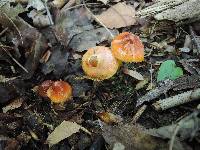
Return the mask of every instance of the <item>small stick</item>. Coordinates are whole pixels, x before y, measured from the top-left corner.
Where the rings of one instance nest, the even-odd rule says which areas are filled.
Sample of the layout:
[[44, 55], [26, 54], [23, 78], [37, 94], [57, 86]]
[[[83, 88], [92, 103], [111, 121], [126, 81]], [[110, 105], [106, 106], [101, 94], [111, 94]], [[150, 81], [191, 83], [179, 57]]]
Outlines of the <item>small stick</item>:
[[50, 12], [47, 5], [46, 1], [43, 1], [47, 14], [48, 17], [51, 25], [54, 25], [54, 23]]
[[165, 110], [179, 105], [190, 102], [194, 100], [196, 100], [200, 98], [200, 88], [197, 88], [197, 89], [182, 93], [175, 96], [171, 97], [161, 100], [158, 101], [152, 104], [156, 110]]
[[[67, 4], [61, 9], [61, 11], [67, 11], [68, 10], [74, 9], [82, 6], [85, 6], [85, 4], [78, 4], [70, 7], [66, 6]], [[99, 3], [87, 3], [87, 5], [98, 5]], [[65, 6], [66, 6], [66, 7]]]
[[137, 121], [146, 109], [147, 107], [147, 105], [143, 105], [137, 112], [133, 117], [132, 121], [130, 122], [135, 123], [137, 122]]
[[7, 27], [2, 31], [0, 32], [0, 36], [2, 36], [8, 29], [8, 27]]
[[160, 86], [150, 91], [140, 98], [138, 100], [136, 106], [137, 107], [144, 103], [145, 102], [149, 102], [154, 99], [165, 93], [170, 89], [173, 87], [173, 81], [171, 80], [165, 80], [164, 83], [160, 84]]
[[11, 23], [15, 28], [19, 35], [21, 39], [21, 43], [23, 44], [23, 40], [22, 35], [20, 31], [17, 26], [13, 21], [6, 13], [2, 12], [1, 11], [2, 15], [3, 13], [4, 15]]
[[152, 90], [153, 85], [152, 87], [153, 83], [152, 85], [153, 79], [153, 71], [152, 64], [151, 62], [150, 75], [151, 73], [151, 77], [150, 80], [151, 78], [150, 83], [150, 87]]
[[[29, 73], [27, 69], [20, 64], [11, 54], [9, 51], [8, 51], [3, 47], [1, 47], [6, 53], [9, 57], [11, 57], [12, 60], [21, 68], [27, 73]], [[1, 43], [0, 42], [0, 44], [1, 44]]]

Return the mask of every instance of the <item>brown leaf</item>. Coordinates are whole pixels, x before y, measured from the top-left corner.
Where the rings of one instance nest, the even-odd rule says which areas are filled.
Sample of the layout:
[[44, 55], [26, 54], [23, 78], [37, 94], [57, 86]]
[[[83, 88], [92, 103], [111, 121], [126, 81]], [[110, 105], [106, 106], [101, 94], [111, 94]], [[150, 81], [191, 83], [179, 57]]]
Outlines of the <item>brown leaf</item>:
[[135, 9], [132, 7], [128, 5], [127, 5], [123, 2], [121, 3], [119, 3], [111, 7], [107, 10], [105, 11], [101, 14], [96, 16], [99, 20], [109, 28], [119, 28], [128, 26], [133, 25], [136, 23], [135, 13]]
[[67, 138], [73, 134], [79, 132], [80, 129], [89, 134], [91, 134], [88, 130], [74, 122], [67, 121], [63, 121], [60, 125], [56, 127], [54, 131], [49, 135], [47, 139], [47, 143], [51, 146], [58, 143], [59, 142], [64, 139]]
[[126, 68], [124, 68], [123, 71], [125, 74], [129, 75], [134, 78], [138, 80], [144, 80], [144, 78], [139, 72], [132, 70], [130, 70]]
[[6, 106], [2, 108], [3, 112], [4, 113], [9, 112], [7, 111], [11, 110], [21, 107], [22, 103], [23, 103], [23, 99], [19, 98], [17, 99], [16, 99], [12, 102]]
[[167, 146], [163, 141], [159, 140], [157, 140], [152, 136], [146, 133], [145, 129], [138, 125], [124, 124], [119, 124], [121, 125], [113, 126], [103, 125], [102, 128], [103, 133], [102, 133], [104, 138], [109, 145], [113, 148], [114, 147], [120, 143], [120, 148], [121, 146], [123, 147], [127, 150], [149, 150], [162, 149]]
[[122, 122], [123, 118], [122, 120], [121, 116], [113, 114], [114, 113], [106, 112], [98, 112], [97, 115], [102, 121], [108, 124], [117, 123]]

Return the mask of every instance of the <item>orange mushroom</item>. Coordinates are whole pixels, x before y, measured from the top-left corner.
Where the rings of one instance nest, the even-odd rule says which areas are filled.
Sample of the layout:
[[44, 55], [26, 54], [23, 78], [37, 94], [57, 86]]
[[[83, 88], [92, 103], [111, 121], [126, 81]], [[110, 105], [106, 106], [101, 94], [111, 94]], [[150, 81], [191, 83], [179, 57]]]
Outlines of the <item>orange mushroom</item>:
[[72, 88], [67, 82], [63, 81], [55, 81], [49, 88], [47, 91], [47, 95], [52, 102], [55, 103], [63, 103], [69, 100], [72, 95]]
[[101, 46], [97, 46], [87, 50], [87, 52], [83, 55], [82, 60], [82, 67], [84, 71], [89, 78], [93, 80], [102, 80], [107, 79], [113, 76], [117, 71], [119, 67], [119, 63], [118, 61], [113, 55], [111, 51], [108, 47]]
[[37, 90], [39, 95], [43, 97], [47, 97], [47, 91], [49, 88], [53, 83], [53, 81], [49, 80], [44, 81], [41, 85], [38, 86], [38, 90]]
[[144, 47], [141, 41], [138, 36], [135, 35], [131, 33], [127, 32], [124, 32], [115, 37], [111, 43], [111, 47], [113, 55], [118, 59], [124, 62], [142, 62], [144, 59]]

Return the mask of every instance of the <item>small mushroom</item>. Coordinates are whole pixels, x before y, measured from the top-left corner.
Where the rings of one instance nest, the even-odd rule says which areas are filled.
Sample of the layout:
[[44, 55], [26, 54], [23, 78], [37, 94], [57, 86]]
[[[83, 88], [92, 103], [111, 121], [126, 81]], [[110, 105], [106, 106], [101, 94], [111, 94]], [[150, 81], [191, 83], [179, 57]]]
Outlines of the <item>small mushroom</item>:
[[93, 80], [102, 80], [107, 79], [113, 76], [117, 71], [119, 67], [119, 62], [113, 55], [111, 51], [108, 47], [101, 46], [97, 46], [87, 50], [87, 52], [83, 55], [82, 60], [82, 67], [84, 71], [89, 78]]
[[118, 59], [121, 61], [126, 62], [142, 62], [144, 59], [144, 47], [139, 37], [131, 33], [127, 32], [124, 32], [115, 37], [111, 43], [111, 47], [113, 55]]
[[37, 91], [39, 95], [43, 97], [47, 97], [47, 91], [49, 88], [53, 83], [53, 81], [49, 80], [45, 80], [47, 81], [41, 82], [43, 83], [39, 85]]
[[61, 103], [61, 104], [67, 101], [71, 98], [72, 94], [72, 88], [69, 83], [68, 83], [64, 81], [55, 81], [49, 88], [47, 91], [47, 95], [50, 100], [54, 103]]

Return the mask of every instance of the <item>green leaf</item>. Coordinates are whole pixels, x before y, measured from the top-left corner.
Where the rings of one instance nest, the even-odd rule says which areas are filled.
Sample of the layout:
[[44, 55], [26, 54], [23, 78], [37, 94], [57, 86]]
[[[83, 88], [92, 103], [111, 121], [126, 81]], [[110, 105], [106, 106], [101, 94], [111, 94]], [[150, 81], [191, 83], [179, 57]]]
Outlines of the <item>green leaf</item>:
[[175, 62], [173, 61], [175, 60], [166, 60], [168, 61], [164, 61], [161, 65], [158, 72], [157, 81], [160, 81], [168, 79], [175, 80], [177, 78], [178, 78], [183, 75], [183, 71], [182, 68], [176, 66]]

